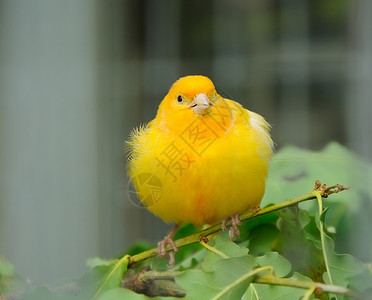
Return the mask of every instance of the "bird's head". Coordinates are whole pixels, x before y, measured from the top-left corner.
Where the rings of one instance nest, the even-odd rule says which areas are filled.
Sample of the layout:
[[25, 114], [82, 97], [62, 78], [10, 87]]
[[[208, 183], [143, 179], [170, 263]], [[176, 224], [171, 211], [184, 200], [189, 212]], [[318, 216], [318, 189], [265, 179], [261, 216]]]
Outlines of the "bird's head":
[[210, 79], [204, 76], [195, 75], [193, 76], [188, 76], [180, 78], [173, 84], [168, 93], [159, 106], [158, 115], [162, 120], [171, 123], [173, 119], [177, 118], [179, 121], [183, 119], [191, 119], [200, 116], [207, 115], [218, 100], [218, 96], [213, 83]]

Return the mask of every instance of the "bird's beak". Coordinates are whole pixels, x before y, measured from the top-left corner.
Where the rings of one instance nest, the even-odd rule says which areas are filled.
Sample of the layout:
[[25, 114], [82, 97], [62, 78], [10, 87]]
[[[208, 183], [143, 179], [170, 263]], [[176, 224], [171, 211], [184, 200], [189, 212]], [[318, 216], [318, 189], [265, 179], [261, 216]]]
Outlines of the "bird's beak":
[[198, 115], [204, 115], [207, 111], [207, 110], [212, 104], [209, 99], [209, 98], [206, 94], [202, 93], [199, 93], [198, 96], [197, 94], [191, 103], [190, 102], [189, 109], [192, 109], [195, 114]]

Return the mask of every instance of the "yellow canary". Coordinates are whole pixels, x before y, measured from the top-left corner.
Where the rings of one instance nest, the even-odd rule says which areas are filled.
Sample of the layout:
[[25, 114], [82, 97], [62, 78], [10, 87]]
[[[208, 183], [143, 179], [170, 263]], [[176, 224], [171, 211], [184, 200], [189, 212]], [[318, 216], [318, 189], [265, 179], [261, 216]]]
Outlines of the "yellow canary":
[[[174, 222], [177, 226], [183, 223], [191, 223], [198, 227], [204, 224], [212, 224], [232, 217], [234, 229], [233, 236], [240, 233], [235, 226], [239, 224], [238, 215], [259, 205], [264, 194], [269, 162], [273, 146], [269, 131], [270, 127], [263, 117], [242, 107], [239, 103], [222, 97], [218, 94], [211, 80], [204, 76], [186, 76], [176, 81], [172, 86], [160, 105], [155, 119], [132, 132], [129, 141], [128, 174], [143, 205], [166, 222]], [[172, 243], [173, 233], [166, 238], [165, 243]]]

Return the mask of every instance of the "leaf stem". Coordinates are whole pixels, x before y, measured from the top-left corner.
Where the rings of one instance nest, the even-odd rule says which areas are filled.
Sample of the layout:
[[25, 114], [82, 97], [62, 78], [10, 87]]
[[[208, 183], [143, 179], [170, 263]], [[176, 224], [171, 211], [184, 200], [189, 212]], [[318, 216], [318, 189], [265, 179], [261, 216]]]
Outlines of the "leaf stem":
[[233, 289], [233, 288], [237, 286], [251, 277], [259, 273], [264, 271], [269, 270], [273, 271], [272, 267], [270, 266], [266, 266], [264, 267], [263, 267], [255, 269], [248, 273], [240, 277], [240, 278], [224, 288], [224, 289], [219, 292], [216, 296], [212, 298], [212, 300], [216, 300], [220, 298], [229, 291]]
[[305, 281], [288, 278], [280, 278], [273, 275], [263, 275], [261, 276], [257, 276], [253, 281], [254, 283], [265, 284], [285, 286], [294, 287], [305, 289], [314, 289], [314, 292], [317, 288], [322, 292], [324, 292], [336, 294], [340, 294], [356, 298], [359, 297], [352, 290], [339, 286], [323, 284], [324, 283]]
[[250, 289], [251, 288], [256, 299], [259, 300], [260, 298], [256, 289], [253, 283], [253, 281], [250, 285]]
[[214, 247], [213, 247], [209, 245], [203, 241], [200, 241], [200, 244], [207, 249], [212, 252], [216, 254], [221, 257], [226, 259], [230, 257], [226, 255], [225, 254]]
[[319, 226], [320, 236], [322, 248], [323, 257], [326, 269], [326, 271], [329, 281], [330, 284], [333, 285], [333, 281], [331, 276], [329, 266], [328, 257], [326, 249], [324, 231], [324, 227], [323, 223], [321, 219], [321, 216], [323, 212], [322, 198], [320, 192], [316, 191], [317, 195], [316, 194], [318, 204], [319, 212]]
[[313, 294], [316, 289], [316, 286], [315, 285], [309, 288], [301, 299], [302, 300], [309, 300], [311, 295]]

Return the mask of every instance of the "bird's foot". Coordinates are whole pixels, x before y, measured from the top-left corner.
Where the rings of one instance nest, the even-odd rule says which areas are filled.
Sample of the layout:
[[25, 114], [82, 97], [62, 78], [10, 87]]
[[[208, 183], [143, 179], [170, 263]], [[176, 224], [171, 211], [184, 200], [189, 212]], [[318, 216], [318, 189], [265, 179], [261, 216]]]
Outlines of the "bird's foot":
[[[175, 225], [175, 226], [172, 230], [163, 240], [158, 243], [157, 251], [159, 256], [165, 258], [169, 259], [169, 263], [168, 266], [169, 268], [173, 268], [175, 264], [175, 254], [178, 250], [173, 240], [173, 238], [175, 234], [179, 227], [179, 225]], [[171, 245], [172, 249], [168, 251], [166, 250], [167, 245]]]
[[260, 211], [261, 210], [260, 206], [256, 206], [252, 208], [251, 207], [252, 212], [256, 213]]
[[[169, 259], [169, 264], [167, 265], [171, 268], [174, 266], [175, 262], [175, 252], [179, 251], [178, 250], [173, 240], [167, 236], [161, 241], [158, 244], [157, 250], [160, 257], [166, 258]], [[172, 250], [167, 251], [166, 248], [166, 247], [169, 243], [170, 246], [171, 244]]]
[[241, 222], [239, 218], [239, 214], [236, 214], [231, 217], [232, 224], [229, 230], [229, 236], [231, 241], [235, 240], [235, 235], [239, 237], [240, 236], [240, 232], [237, 226], [241, 224]]
[[225, 231], [227, 230], [226, 225], [226, 221], [227, 223], [228, 219], [231, 219], [231, 223], [232, 223], [229, 229], [229, 237], [231, 241], [235, 240], [235, 236], [240, 236], [240, 232], [238, 228], [238, 225], [242, 224], [239, 218], [239, 214], [236, 214], [231, 217], [227, 218], [226, 218], [222, 221], [221, 228], [224, 232]]

